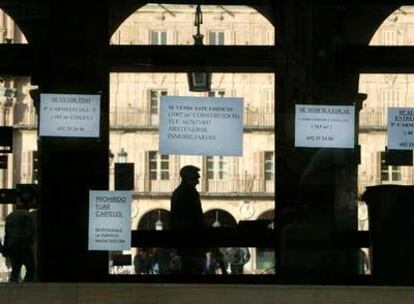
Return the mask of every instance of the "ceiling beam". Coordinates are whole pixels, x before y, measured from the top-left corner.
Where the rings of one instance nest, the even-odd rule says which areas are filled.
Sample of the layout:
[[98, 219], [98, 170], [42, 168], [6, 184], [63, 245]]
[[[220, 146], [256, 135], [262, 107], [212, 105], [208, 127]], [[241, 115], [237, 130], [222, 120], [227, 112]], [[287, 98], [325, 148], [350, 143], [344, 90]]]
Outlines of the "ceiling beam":
[[201, 68], [205, 68], [213, 72], [275, 72], [276, 66], [286, 63], [286, 57], [283, 51], [279, 47], [263, 46], [156, 46], [134, 46], [127, 45], [123, 46], [110, 46], [110, 64], [112, 72], [184, 72], [193, 71]]
[[[286, 62], [286, 57], [280, 48], [267, 46], [205, 46], [201, 47], [187, 46], [127, 46], [110, 46], [110, 66], [112, 72], [183, 72], [196, 70], [197, 68], [206, 67], [211, 71], [218, 72], [224, 71], [231, 72], [275, 72], [276, 66]], [[32, 73], [40, 63], [36, 61], [37, 56], [34, 48], [28, 44], [0, 44], [0, 75], [21, 76], [27, 76], [33, 74]]]
[[350, 46], [348, 47], [343, 47], [337, 51], [336, 66], [338, 71], [366, 73], [414, 73], [414, 46]]

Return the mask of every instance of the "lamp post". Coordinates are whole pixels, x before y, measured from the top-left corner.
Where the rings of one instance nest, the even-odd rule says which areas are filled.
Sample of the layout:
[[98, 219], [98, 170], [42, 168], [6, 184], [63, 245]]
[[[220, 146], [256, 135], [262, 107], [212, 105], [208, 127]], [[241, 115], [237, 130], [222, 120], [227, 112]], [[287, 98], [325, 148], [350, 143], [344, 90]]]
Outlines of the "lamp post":
[[219, 210], [216, 210], [215, 214], [216, 218], [215, 216], [215, 220], [212, 224], [212, 227], [216, 228], [221, 227], [221, 223], [219, 221]]
[[161, 220], [161, 213], [160, 215], [161, 210], [158, 210], [158, 218], [156, 222], [155, 223], [155, 230], [157, 230], [158, 231], [163, 230], [163, 222]]
[[124, 148], [121, 148], [120, 152], [118, 152], [118, 162], [121, 163], [127, 163], [127, 155], [128, 155], [126, 151], [125, 152]]
[[[211, 73], [205, 70], [203, 71], [199, 71], [189, 72], [188, 75], [189, 90], [195, 92], [206, 92], [210, 91], [211, 83]], [[193, 35], [194, 41], [194, 46], [203, 46], [203, 37], [205, 36], [200, 33], [200, 26], [203, 22], [203, 17], [200, 4], [198, 4], [196, 8], [195, 19], [195, 25], [197, 29], [197, 34]]]
[[124, 148], [121, 148], [117, 155], [118, 157], [118, 161], [115, 165], [115, 190], [134, 190], [134, 163], [127, 163], [127, 157], [128, 155]]

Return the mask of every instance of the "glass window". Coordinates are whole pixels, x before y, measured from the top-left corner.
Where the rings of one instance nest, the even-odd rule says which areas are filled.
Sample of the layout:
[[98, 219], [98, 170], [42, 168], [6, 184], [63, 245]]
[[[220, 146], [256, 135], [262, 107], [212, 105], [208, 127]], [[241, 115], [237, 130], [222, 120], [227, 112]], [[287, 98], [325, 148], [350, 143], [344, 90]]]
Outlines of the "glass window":
[[167, 95], [167, 91], [165, 90], [150, 90], [150, 113], [153, 114], [158, 114], [159, 102], [160, 96], [165, 96]]
[[225, 36], [224, 32], [220, 31], [210, 31], [209, 34], [209, 44], [212, 45], [224, 45], [225, 40]]
[[224, 179], [227, 173], [228, 169], [228, 165], [226, 160], [221, 155], [220, 157], [216, 156], [212, 157], [213, 156], [209, 156], [208, 158], [207, 156], [207, 176], [209, 180], [220, 180]]
[[208, 92], [208, 97], [224, 97], [225, 95], [225, 91], [223, 90], [212, 90]]
[[150, 151], [149, 154], [149, 179], [152, 180], [168, 180], [169, 178], [169, 156], [167, 155], [160, 155], [155, 151]]
[[401, 181], [401, 167], [399, 166], [390, 166], [386, 165], [385, 160], [385, 153], [381, 151], [381, 181], [384, 182]]
[[398, 104], [400, 100], [400, 92], [398, 89], [390, 88], [385, 88], [387, 89], [382, 89], [381, 94], [381, 102], [389, 106], [391, 106], [398, 105]]
[[150, 44], [155, 45], [166, 45], [167, 43], [167, 32], [165, 31], [151, 31], [151, 39]]
[[37, 183], [38, 181], [39, 163], [38, 165], [38, 151], [32, 151], [32, 181], [33, 183]]
[[264, 153], [264, 162], [265, 180], [268, 181], [273, 181], [274, 179], [274, 152], [272, 151], [267, 151], [265, 152]]
[[381, 39], [382, 41], [382, 45], [397, 45], [398, 43], [398, 35], [397, 30], [393, 29], [387, 29], [382, 31]]

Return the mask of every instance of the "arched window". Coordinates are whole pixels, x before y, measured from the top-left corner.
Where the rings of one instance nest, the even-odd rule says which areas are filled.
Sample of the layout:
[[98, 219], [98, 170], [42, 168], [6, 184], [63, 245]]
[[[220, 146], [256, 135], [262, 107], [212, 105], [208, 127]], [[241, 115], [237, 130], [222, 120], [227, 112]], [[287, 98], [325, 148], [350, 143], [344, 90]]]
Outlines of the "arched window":
[[[256, 248], [256, 267], [259, 273], [275, 273], [276, 266], [275, 257], [275, 252], [273, 248]], [[274, 226], [275, 214], [274, 210], [268, 210], [261, 214], [258, 218], [260, 220], [268, 220], [272, 222], [269, 225], [273, 230]]]
[[[245, 201], [251, 201], [262, 208], [273, 209], [275, 197], [274, 159], [275, 151], [275, 76], [272, 68], [266, 70], [253, 65], [240, 69], [235, 66], [221, 62], [220, 58], [206, 54], [203, 58], [211, 57], [211, 65], [203, 65], [212, 74], [211, 89], [205, 92], [191, 92], [187, 73], [197, 69], [199, 62], [189, 65], [181, 61], [187, 55], [175, 56], [170, 59], [166, 58], [174, 47], [194, 45], [193, 35], [197, 32], [194, 23], [196, 5], [147, 4], [131, 14], [114, 32], [110, 40], [111, 47], [114, 51], [132, 49], [147, 53], [150, 60], [146, 63], [145, 55], [129, 64], [119, 62], [114, 64], [110, 76], [110, 151], [119, 151], [123, 147], [128, 153], [128, 161], [135, 164], [136, 171], [134, 192], [146, 198], [140, 202], [161, 209], [168, 205], [170, 195], [180, 183], [179, 171], [184, 165], [191, 164], [200, 168], [200, 182], [198, 186], [203, 210], [208, 210], [204, 217], [213, 226], [227, 228], [238, 226], [235, 217], [248, 218], [242, 214], [236, 214]], [[163, 96], [210, 97], [225, 102], [225, 98], [234, 97], [243, 99], [243, 155], [239, 157], [223, 155], [161, 155], [158, 150], [160, 138], [157, 131], [160, 124], [160, 100]], [[202, 5], [203, 23], [199, 26], [206, 49], [213, 50], [221, 47], [252, 46], [275, 46], [274, 26], [255, 9], [245, 6]], [[153, 219], [149, 226], [154, 227]], [[144, 227], [139, 223], [138, 230]]]
[[[193, 37], [194, 33], [194, 13], [197, 5], [155, 4], [148, 4], [131, 14], [113, 34], [110, 43], [114, 45], [193, 45], [194, 41]], [[267, 19], [256, 10], [247, 6], [201, 5], [203, 20], [201, 27], [205, 45], [273, 45], [275, 40], [273, 27]]]

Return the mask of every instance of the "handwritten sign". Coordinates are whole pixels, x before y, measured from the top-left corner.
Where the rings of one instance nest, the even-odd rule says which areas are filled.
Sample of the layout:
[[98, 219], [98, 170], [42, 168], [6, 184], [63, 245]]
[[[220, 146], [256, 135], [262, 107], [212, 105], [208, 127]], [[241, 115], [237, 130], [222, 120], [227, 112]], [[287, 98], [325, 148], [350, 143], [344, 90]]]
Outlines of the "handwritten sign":
[[40, 117], [39, 136], [70, 137], [99, 137], [100, 105], [100, 95], [54, 94], [40, 94]]
[[295, 147], [338, 148], [354, 148], [355, 142], [355, 106], [340, 106], [318, 105], [296, 105], [295, 118]]
[[388, 149], [399, 150], [414, 150], [414, 108], [388, 108], [388, 116], [387, 145]]
[[234, 156], [242, 156], [243, 124], [243, 100], [239, 98], [186, 97], [168, 96], [162, 96], [160, 102], [160, 128], [159, 153], [163, 155], [175, 154], [180, 155]]
[[131, 209], [132, 191], [89, 191], [89, 235], [88, 250], [129, 250], [131, 247]]

